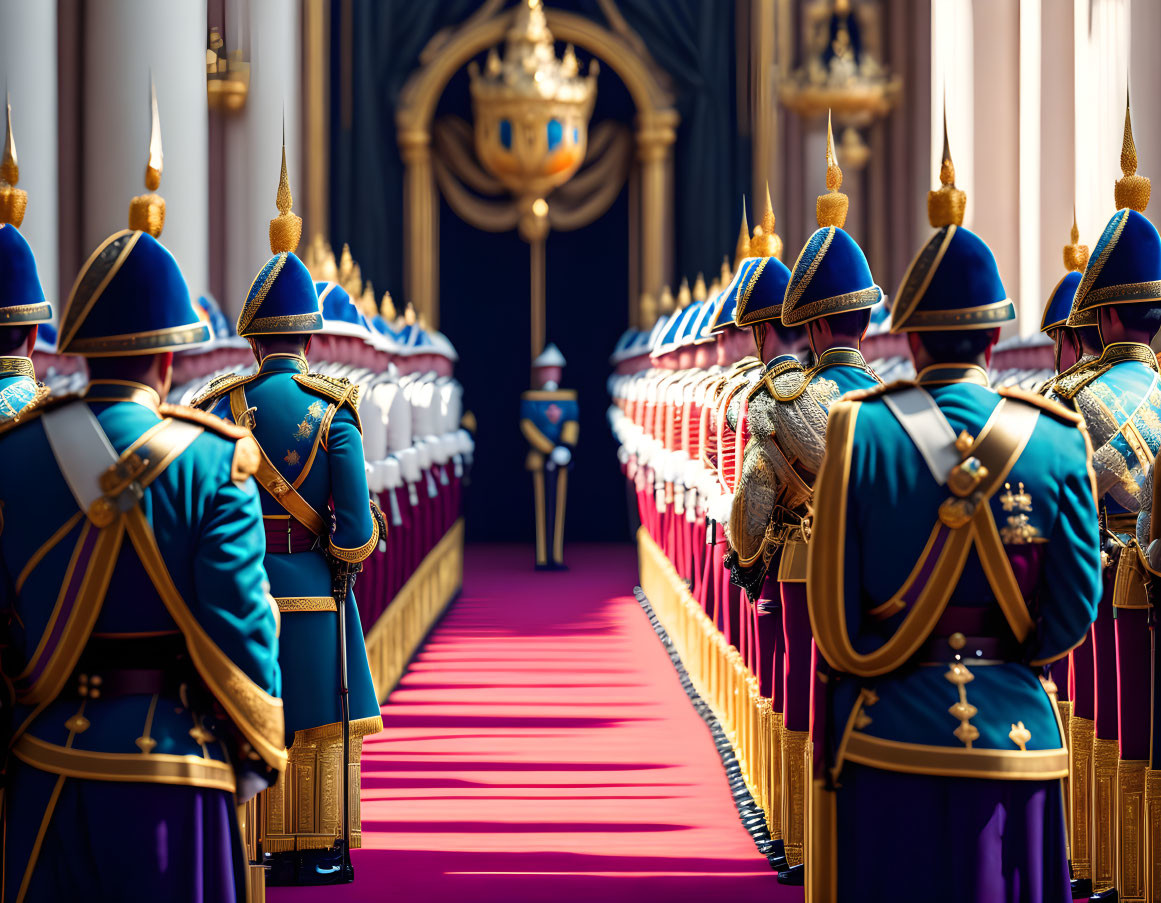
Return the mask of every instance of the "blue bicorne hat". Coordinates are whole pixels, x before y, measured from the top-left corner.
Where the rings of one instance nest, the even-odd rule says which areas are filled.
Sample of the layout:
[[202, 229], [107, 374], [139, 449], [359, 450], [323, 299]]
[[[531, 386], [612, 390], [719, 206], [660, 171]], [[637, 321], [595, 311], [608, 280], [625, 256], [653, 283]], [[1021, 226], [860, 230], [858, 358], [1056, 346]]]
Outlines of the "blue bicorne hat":
[[1079, 231], [1074, 217], [1069, 244], [1064, 246], [1063, 253], [1064, 261], [1067, 272], [1052, 290], [1044, 309], [1040, 331], [1044, 333], [1067, 326], [1070, 313], [1072, 309], [1076, 290], [1082, 278], [1082, 273], [1088, 260], [1089, 250], [1087, 246], [1079, 244]]
[[32, 249], [19, 231], [27, 206], [27, 193], [17, 187], [19, 171], [12, 130], [10, 105], [6, 105], [7, 117], [5, 146], [0, 164], [0, 326], [20, 326], [51, 322], [53, 310], [43, 294]]
[[320, 333], [347, 335], [365, 339], [371, 331], [370, 324], [355, 304], [346, 290], [337, 283], [329, 281], [316, 281], [314, 285], [323, 322]]
[[992, 251], [979, 236], [962, 226], [967, 194], [954, 186], [954, 163], [950, 154], [945, 120], [943, 157], [940, 174], [941, 188], [928, 192], [928, 213], [930, 224], [938, 230], [910, 264], [892, 306], [891, 333], [995, 328], [1015, 318], [1015, 307], [1005, 292]]
[[294, 253], [301, 236], [302, 220], [291, 212], [292, 202], [284, 145], [282, 151], [282, 165], [277, 196], [279, 215], [270, 221], [269, 233], [271, 250], [274, 254], [263, 267], [252, 283], [237, 323], [237, 334], [243, 337], [260, 335], [320, 332], [324, 323], [314, 281], [306, 267]]
[[816, 217], [820, 227], [808, 240], [793, 267], [782, 305], [782, 322], [788, 326], [801, 325], [823, 317], [871, 308], [882, 299], [882, 291], [874, 282], [865, 256], [855, 241], [841, 228], [845, 222], [849, 203], [847, 196], [838, 191], [842, 183], [842, 174], [835, 155], [832, 130], [828, 119], [827, 164], [827, 193], [819, 196], [816, 203]]
[[769, 232], [757, 226], [751, 246], [753, 264], [748, 269], [735, 291], [736, 302], [734, 320], [736, 325], [744, 328], [771, 321], [781, 321], [784, 298], [792, 273], [778, 258], [782, 243], [773, 232], [773, 213], [769, 212]]
[[1098, 309], [1105, 306], [1144, 303], [1154, 305], [1161, 303], [1161, 237], [1154, 226], [1144, 215], [1150, 196], [1150, 180], [1136, 173], [1137, 155], [1132, 133], [1130, 112], [1127, 104], [1121, 158], [1123, 177], [1116, 182], [1115, 197], [1117, 208], [1101, 235], [1076, 290], [1068, 326], [1097, 325]]

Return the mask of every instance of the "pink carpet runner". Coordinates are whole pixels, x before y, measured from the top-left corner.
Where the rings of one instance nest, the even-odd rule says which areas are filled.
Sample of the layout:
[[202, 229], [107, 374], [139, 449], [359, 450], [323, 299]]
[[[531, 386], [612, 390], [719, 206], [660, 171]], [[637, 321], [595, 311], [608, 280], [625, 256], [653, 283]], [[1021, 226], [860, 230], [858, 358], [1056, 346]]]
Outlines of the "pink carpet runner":
[[362, 785], [364, 848], [353, 853], [356, 882], [341, 888], [270, 888], [271, 902], [419, 900], [425, 903], [552, 901], [649, 901], [653, 903], [724, 900], [735, 903], [803, 900], [802, 888], [782, 888], [738, 820], [722, 766], [707, 729], [684, 694], [671, 663], [631, 592], [638, 578], [632, 546], [570, 546], [570, 573], [534, 573], [531, 549], [502, 546], [468, 547], [464, 589], [383, 709], [385, 731], [364, 744]]

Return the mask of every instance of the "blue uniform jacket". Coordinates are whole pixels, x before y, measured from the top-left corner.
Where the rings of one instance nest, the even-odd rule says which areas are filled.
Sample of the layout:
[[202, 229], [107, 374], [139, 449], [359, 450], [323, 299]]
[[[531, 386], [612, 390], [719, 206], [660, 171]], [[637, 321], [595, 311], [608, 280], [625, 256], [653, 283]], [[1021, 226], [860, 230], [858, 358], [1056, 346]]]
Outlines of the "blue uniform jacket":
[[567, 447], [571, 452], [579, 438], [579, 411], [576, 392], [572, 390], [558, 390], [540, 389], [525, 391], [521, 396], [521, 431], [531, 447], [525, 463], [529, 470], [538, 470], [543, 468], [546, 459], [557, 445]]
[[[1091, 455], [1081, 420], [1057, 404], [1014, 390], [992, 391], [981, 369], [956, 366], [924, 370], [917, 382], [931, 394], [955, 434], [978, 438], [1004, 395], [1035, 421], [1027, 444], [1008, 458], [1012, 468], [976, 518], [960, 531], [993, 532], [995, 543], [968, 542], [959, 578], [918, 566], [926, 551], [952, 547], [938, 512], [953, 493], [937, 483], [913, 441], [884, 401], [894, 390], [914, 384], [897, 384], [840, 402], [830, 414], [825, 463], [816, 487], [808, 582], [811, 621], [820, 650], [836, 669], [855, 673], [832, 679], [832, 721], [838, 768], [847, 760], [895, 771], [1003, 779], [1050, 779], [1067, 775], [1067, 755], [1053, 702], [1040, 680], [1041, 665], [1059, 659], [1082, 640], [1097, 611], [1101, 574]], [[923, 587], [951, 589], [946, 611], [939, 623], [989, 624], [995, 636], [1008, 638], [1009, 655], [980, 659], [969, 645], [959, 666], [948, 655], [948, 636], [931, 639], [935, 625], [904, 618], [921, 607], [914, 594]], [[890, 640], [906, 634], [940, 647], [921, 646], [903, 660], [871, 662]], [[1008, 589], [1001, 599], [994, 588], [997, 582]]]
[[[328, 543], [331, 553], [350, 561], [363, 561], [378, 544], [378, 530], [370, 511], [360, 424], [356, 413], [357, 389], [344, 381], [308, 373], [306, 360], [297, 356], [269, 355], [251, 377], [230, 376], [214, 381], [194, 402], [230, 422], [250, 422], [253, 435], [280, 477], [329, 522], [329, 533], [316, 548], [289, 553], [282, 551], [279, 536], [290, 515], [266, 489], [260, 491], [269, 547], [264, 560], [272, 591], [282, 613], [280, 649], [288, 747], [299, 730], [320, 735], [332, 733], [341, 720], [339, 701], [338, 631], [330, 570], [322, 546]], [[347, 661], [353, 736], [373, 733], [383, 728], [368, 664], [362, 628], [353, 592], [346, 603]]]
[[[52, 787], [67, 779], [130, 781], [235, 791], [238, 770], [270, 774], [286, 765], [277, 645], [278, 614], [271, 601], [262, 560], [264, 546], [256, 484], [251, 478], [254, 444], [240, 432], [198, 411], [161, 405], [156, 393], [142, 385], [94, 382], [85, 396], [115, 452], [123, 456], [147, 434], [161, 436], [175, 423], [191, 439], [145, 489], [137, 505], [102, 529], [81, 510], [55, 461], [41, 415], [62, 401], [48, 401], [0, 431], [0, 482], [0, 584], [9, 620], [4, 676], [15, 684], [17, 703], [12, 724], [15, 775], [6, 843], [9, 865], [18, 877], [36, 836], [36, 821], [52, 814]], [[153, 692], [100, 694], [99, 671], [87, 687], [86, 658], [101, 643], [132, 649], [138, 660], [118, 659], [113, 668], [161, 670], [168, 675], [164, 686]]]

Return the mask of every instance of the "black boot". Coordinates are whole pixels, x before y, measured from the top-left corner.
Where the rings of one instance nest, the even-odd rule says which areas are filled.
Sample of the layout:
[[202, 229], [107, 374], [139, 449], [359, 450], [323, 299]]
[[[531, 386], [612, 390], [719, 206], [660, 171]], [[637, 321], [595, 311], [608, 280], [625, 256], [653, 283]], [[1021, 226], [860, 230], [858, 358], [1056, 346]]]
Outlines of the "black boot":
[[1091, 903], [1118, 903], [1119, 897], [1117, 890], [1113, 887], [1108, 889], [1092, 894], [1090, 898]]
[[774, 839], [772, 842], [772, 849], [767, 855], [768, 861], [772, 869], [779, 873], [790, 868], [788, 861], [785, 855], [784, 839]]
[[779, 884], [794, 886], [803, 886], [805, 877], [805, 868], [804, 864], [799, 864], [790, 867], [784, 870], [779, 871], [777, 878]]
[[1091, 898], [1092, 894], [1092, 884], [1091, 879], [1071, 879], [1071, 887], [1072, 897], [1074, 900]]

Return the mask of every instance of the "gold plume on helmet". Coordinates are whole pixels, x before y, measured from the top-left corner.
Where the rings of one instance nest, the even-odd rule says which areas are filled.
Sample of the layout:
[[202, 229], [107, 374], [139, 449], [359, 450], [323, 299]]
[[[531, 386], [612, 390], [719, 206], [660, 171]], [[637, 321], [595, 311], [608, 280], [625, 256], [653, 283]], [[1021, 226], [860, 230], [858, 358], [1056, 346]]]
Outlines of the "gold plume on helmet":
[[397, 314], [390, 291], [385, 291], [380, 303], [379, 310], [381, 316], [389, 323], [393, 323], [397, 318]]
[[750, 244], [750, 257], [782, 258], [783, 242], [775, 230], [775, 216], [773, 210], [768, 183], [766, 189], [766, 207], [759, 224], [755, 225], [753, 235]]
[[365, 286], [362, 295], [359, 300], [359, 307], [361, 312], [369, 319], [377, 315], [378, 311], [378, 307], [372, 282], [368, 281]]
[[703, 273], [699, 272], [696, 278], [692, 291], [692, 296], [694, 301], [699, 303], [706, 300], [707, 296], [707, 288]]
[[662, 314], [672, 314], [675, 308], [675, 299], [669, 286], [665, 285], [662, 290], [659, 300], [659, 309]]
[[1079, 231], [1076, 218], [1075, 205], [1074, 208], [1074, 218], [1070, 233], [1070, 243], [1063, 247], [1063, 258], [1066, 271], [1084, 271], [1089, 258], [1089, 248], [1085, 245], [1079, 244]]
[[22, 223], [27, 207], [27, 192], [16, 187], [19, 179], [19, 169], [13, 134], [10, 99], [6, 97], [6, 134], [2, 160], [0, 160], [0, 223], [10, 224], [18, 228]]
[[162, 143], [157, 98], [155, 86], [151, 77], [151, 133], [148, 158], [145, 174], [145, 185], [147, 193], [133, 198], [130, 203], [129, 214], [129, 228], [138, 231], [145, 232], [158, 239], [165, 225], [165, 200], [156, 193], [160, 185], [163, 163]]
[[742, 260], [749, 256], [749, 230], [746, 211], [746, 204], [744, 196], [741, 223], [735, 249], [733, 270], [737, 270]]
[[293, 253], [299, 244], [302, 231], [302, 219], [291, 211], [293, 200], [289, 181], [286, 157], [285, 132], [285, 122], [283, 122], [283, 134], [280, 177], [276, 197], [276, 204], [280, 214], [269, 222], [269, 235], [271, 251], [275, 254], [284, 253]]
[[676, 301], [678, 310], [683, 310], [691, 303], [692, 299], [691, 291], [686, 277], [683, 277], [679, 287]]
[[729, 262], [729, 257], [724, 254], [719, 274], [719, 281], [723, 287], [729, 284], [732, 278], [732, 271]]
[[827, 193], [818, 196], [816, 203], [816, 218], [820, 228], [831, 226], [840, 228], [844, 226], [849, 206], [849, 198], [838, 190], [842, 187], [843, 175], [836, 157], [830, 111], [828, 109], [827, 140], [827, 148], [826, 152], [827, 166], [826, 179]]
[[417, 315], [413, 304], [409, 301], [406, 306], [404, 314], [404, 320], [405, 324], [414, 326], [417, 322]]
[[1149, 178], [1136, 174], [1138, 160], [1132, 131], [1128, 92], [1126, 92], [1126, 106], [1123, 142], [1120, 161], [1123, 177], [1115, 182], [1115, 201], [1118, 210], [1128, 208], [1144, 214], [1150, 199], [1151, 185]]
[[944, 137], [940, 174], [941, 188], [928, 192], [928, 215], [930, 224], [937, 229], [951, 225], [962, 226], [966, 207], [966, 193], [955, 186], [955, 168], [952, 159], [949, 144], [946, 111], [945, 107], [943, 126]]

